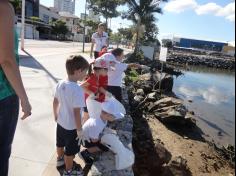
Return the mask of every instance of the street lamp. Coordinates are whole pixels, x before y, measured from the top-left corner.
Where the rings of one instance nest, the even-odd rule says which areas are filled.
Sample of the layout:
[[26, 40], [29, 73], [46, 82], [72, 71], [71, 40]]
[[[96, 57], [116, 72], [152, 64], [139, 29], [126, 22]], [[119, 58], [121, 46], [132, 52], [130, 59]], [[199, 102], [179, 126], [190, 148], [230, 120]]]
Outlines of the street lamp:
[[86, 33], [86, 27], [85, 23], [86, 25], [87, 15], [87, 0], [86, 0], [85, 5], [85, 13], [84, 24], [84, 28], [83, 41], [83, 54], [85, 51], [85, 47]]
[[24, 50], [24, 45], [25, 31], [25, 0], [22, 0], [22, 8], [21, 23], [21, 49]]

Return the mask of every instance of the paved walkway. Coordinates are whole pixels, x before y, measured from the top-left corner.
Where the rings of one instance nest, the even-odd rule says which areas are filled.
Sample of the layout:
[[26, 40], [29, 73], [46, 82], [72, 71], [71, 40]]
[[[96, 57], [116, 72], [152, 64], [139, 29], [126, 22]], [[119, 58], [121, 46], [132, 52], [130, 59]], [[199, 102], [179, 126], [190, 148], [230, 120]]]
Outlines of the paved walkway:
[[[43, 67], [39, 62], [30, 56], [25, 53], [20, 52], [21, 56], [20, 63], [20, 67], [23, 79], [24, 84], [33, 107], [32, 116], [28, 119], [24, 121], [19, 120], [13, 146], [12, 154], [10, 162], [10, 167], [9, 176], [55, 176], [59, 175], [56, 169], [56, 152], [55, 135], [56, 123], [54, 122], [52, 109], [53, 93], [56, 84], [56, 80], [49, 74], [50, 72]], [[83, 163], [77, 158], [78, 162], [83, 165]]]

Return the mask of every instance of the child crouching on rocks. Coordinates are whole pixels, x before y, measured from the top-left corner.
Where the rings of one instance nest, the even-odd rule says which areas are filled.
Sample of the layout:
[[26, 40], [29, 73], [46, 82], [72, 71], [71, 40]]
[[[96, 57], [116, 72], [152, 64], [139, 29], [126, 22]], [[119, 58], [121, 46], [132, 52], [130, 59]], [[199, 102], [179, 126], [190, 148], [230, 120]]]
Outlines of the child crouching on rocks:
[[90, 97], [87, 101], [87, 106], [89, 113], [90, 118], [87, 120], [83, 126], [83, 134], [91, 141], [86, 141], [84, 147], [88, 149], [81, 152], [80, 151], [80, 156], [85, 162], [85, 163], [90, 165], [94, 163], [94, 159], [93, 155], [98, 152], [105, 152], [109, 151], [109, 148], [104, 145], [100, 142], [101, 136], [102, 133], [107, 125], [107, 122], [112, 122], [118, 119], [124, 118], [126, 112], [124, 106], [118, 101], [113, 97], [106, 101], [102, 103], [100, 103]]

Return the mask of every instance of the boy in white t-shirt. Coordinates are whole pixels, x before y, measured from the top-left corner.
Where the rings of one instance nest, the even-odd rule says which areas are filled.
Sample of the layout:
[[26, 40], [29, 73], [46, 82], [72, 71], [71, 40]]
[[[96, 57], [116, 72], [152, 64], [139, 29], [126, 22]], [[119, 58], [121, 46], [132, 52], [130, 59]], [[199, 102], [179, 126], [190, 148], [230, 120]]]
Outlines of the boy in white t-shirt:
[[86, 164], [90, 164], [91, 165], [93, 163], [94, 159], [92, 155], [96, 153], [101, 151], [106, 152], [110, 150], [100, 142], [100, 138], [103, 131], [107, 125], [107, 122], [112, 122], [119, 119], [124, 118], [124, 117], [126, 113], [124, 106], [117, 100], [113, 97], [108, 100], [102, 103], [100, 103], [90, 98], [87, 101], [87, 105], [90, 117], [83, 126], [83, 132], [87, 139], [91, 140], [87, 142], [86, 140], [84, 148], [88, 148], [80, 153], [80, 157], [84, 160]]
[[108, 84], [107, 91], [111, 93], [115, 96], [115, 98], [121, 102], [122, 102], [122, 81], [124, 76], [124, 72], [129, 68], [141, 68], [141, 65], [133, 63], [132, 64], [128, 64], [122, 63], [122, 62], [124, 58], [124, 50], [119, 48], [115, 49], [110, 53], [106, 54], [105, 54], [101, 57], [103, 57], [111, 62], [115, 62], [114, 69], [110, 69], [108, 72]]
[[78, 138], [81, 140], [85, 140], [82, 129], [81, 118], [82, 117], [81, 112], [85, 106], [85, 102], [84, 91], [76, 81], [82, 81], [86, 76], [89, 67], [89, 63], [81, 56], [71, 56], [66, 62], [66, 68], [68, 76], [68, 79], [62, 81], [57, 85], [53, 105], [55, 120], [57, 123], [57, 152], [58, 156], [57, 165], [58, 168], [65, 166], [65, 170], [62, 176], [79, 175], [84, 174], [79, 170], [74, 167], [73, 160], [75, 156], [80, 150], [77, 139]]

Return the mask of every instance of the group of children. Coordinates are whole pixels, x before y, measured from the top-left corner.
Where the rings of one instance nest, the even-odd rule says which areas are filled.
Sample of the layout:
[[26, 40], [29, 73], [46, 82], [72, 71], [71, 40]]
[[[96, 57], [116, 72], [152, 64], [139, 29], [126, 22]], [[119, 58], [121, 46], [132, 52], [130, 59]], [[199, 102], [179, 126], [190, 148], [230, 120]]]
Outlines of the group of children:
[[[71, 56], [66, 62], [66, 68], [68, 76], [68, 79], [62, 81], [57, 85], [53, 105], [55, 120], [57, 123], [57, 137], [56, 141], [58, 158], [57, 159], [57, 167], [65, 166], [64, 176], [76, 175], [83, 175], [82, 171], [74, 166], [74, 158], [77, 153], [86, 163], [91, 165], [94, 161], [93, 154], [102, 151], [109, 151], [109, 148], [100, 142], [101, 133], [105, 129], [107, 122], [111, 122], [117, 119], [123, 118], [125, 114], [125, 109], [121, 103], [122, 101], [122, 80], [124, 71], [130, 67], [140, 68], [141, 66], [137, 64], [126, 64], [122, 63], [124, 56], [124, 51], [118, 48], [109, 53], [102, 53], [99, 58], [94, 61], [93, 66], [93, 72], [88, 74], [88, 71], [90, 66], [87, 60], [81, 56]], [[80, 147], [81, 143], [86, 149], [80, 152]]]

